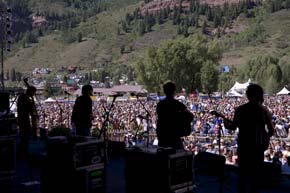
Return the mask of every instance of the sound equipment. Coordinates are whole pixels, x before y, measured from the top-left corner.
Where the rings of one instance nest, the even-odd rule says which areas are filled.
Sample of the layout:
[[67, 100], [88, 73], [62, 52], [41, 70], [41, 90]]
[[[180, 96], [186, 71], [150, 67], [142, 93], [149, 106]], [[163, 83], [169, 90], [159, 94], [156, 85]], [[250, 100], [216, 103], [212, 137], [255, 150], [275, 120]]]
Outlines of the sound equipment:
[[103, 192], [105, 186], [104, 157], [103, 141], [93, 137], [75, 136], [77, 137], [53, 137], [52, 139], [48, 139], [47, 152], [47, 158], [44, 163], [41, 181], [42, 179], [42, 193], [61, 192], [90, 193], [93, 192]]
[[100, 163], [102, 163], [104, 160], [103, 141], [99, 140], [95, 139], [97, 138], [92, 138], [88, 140], [88, 141], [80, 143], [76, 143], [73, 150], [73, 157], [74, 167], [78, 170], [80, 170], [92, 165]]
[[77, 170], [81, 170], [85, 168], [95, 164], [102, 163], [104, 159], [103, 141], [98, 139], [94, 137], [85, 137], [78, 136], [74, 137], [68, 137], [67, 140], [57, 141], [52, 142], [51, 143], [49, 139], [47, 150], [48, 158], [51, 162], [55, 162], [59, 164], [63, 164], [65, 168], [66, 167], [70, 167]]
[[1, 138], [0, 136], [0, 180], [3, 179], [12, 177], [16, 172], [15, 166], [16, 164], [16, 142], [14, 137], [6, 137], [2, 136]]
[[82, 183], [79, 189], [82, 190], [78, 193], [104, 193], [105, 191], [105, 183], [106, 185], [105, 176], [105, 168], [103, 163], [99, 164], [93, 165], [92, 166], [83, 170], [79, 171], [79, 178], [78, 182]]
[[264, 162], [262, 166], [262, 169], [261, 174], [259, 180], [261, 186], [264, 187], [272, 187], [278, 185], [281, 179], [281, 169], [282, 171], [281, 165], [274, 163], [268, 162]]
[[5, 118], [0, 118], [0, 136], [2, 136], [15, 135], [17, 132], [17, 121], [14, 115], [12, 114], [7, 115]]
[[4, 92], [0, 92], [0, 102], [1, 100], [0, 107], [0, 112], [3, 111], [8, 111], [10, 107], [9, 94], [10, 93]]
[[220, 184], [219, 191], [221, 193], [223, 192], [224, 179], [225, 173], [225, 163], [226, 161], [225, 156], [211, 153], [207, 152], [199, 152], [198, 154], [194, 156], [193, 161], [194, 159], [193, 164], [195, 175], [202, 175], [215, 176], [217, 177]]
[[220, 155], [207, 152], [199, 152], [198, 154], [194, 156], [194, 163], [195, 173], [201, 174], [204, 175], [209, 175], [221, 177], [224, 175], [225, 163], [225, 156]]
[[125, 167], [126, 189], [126, 193], [149, 193], [159, 193], [188, 192], [193, 189], [193, 185], [192, 160], [193, 156], [191, 152], [187, 152], [183, 150], [172, 154], [158, 153], [156, 149], [142, 148], [138, 149], [134, 148], [135, 149], [127, 149], [125, 153]]

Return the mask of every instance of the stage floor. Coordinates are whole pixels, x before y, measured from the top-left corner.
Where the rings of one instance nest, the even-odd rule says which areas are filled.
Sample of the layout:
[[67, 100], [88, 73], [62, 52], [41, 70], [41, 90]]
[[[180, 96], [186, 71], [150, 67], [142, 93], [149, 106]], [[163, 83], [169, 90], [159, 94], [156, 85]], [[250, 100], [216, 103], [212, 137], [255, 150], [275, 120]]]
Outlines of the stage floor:
[[[12, 179], [8, 180], [0, 180], [0, 193], [41, 193], [41, 181], [40, 176], [41, 172], [40, 167], [35, 164], [30, 167], [26, 160], [17, 160], [16, 169], [16, 175]], [[125, 160], [122, 155], [117, 155], [109, 157], [109, 162], [106, 166], [106, 193], [125, 193], [125, 178], [124, 174]], [[193, 180], [195, 185], [196, 185], [193, 192], [196, 193], [212, 193], [219, 192], [219, 183], [216, 177], [204, 176], [197, 175]], [[290, 178], [283, 176], [278, 184], [272, 187], [268, 187], [263, 189], [261, 193], [288, 193], [290, 189]], [[237, 182], [236, 184], [237, 177], [236, 173], [231, 170], [228, 170], [224, 184], [223, 193], [233, 193], [237, 192], [236, 189]]]

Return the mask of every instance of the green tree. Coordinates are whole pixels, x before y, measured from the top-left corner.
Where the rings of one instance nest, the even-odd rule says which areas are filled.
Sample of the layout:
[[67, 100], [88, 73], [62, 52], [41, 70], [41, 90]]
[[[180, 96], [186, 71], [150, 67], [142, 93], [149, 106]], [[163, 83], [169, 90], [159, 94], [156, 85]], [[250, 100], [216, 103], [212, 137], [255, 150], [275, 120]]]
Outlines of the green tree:
[[10, 80], [10, 76], [9, 71], [5, 71], [5, 76], [7, 80]]
[[12, 68], [10, 71], [10, 80], [12, 81], [16, 81], [16, 73], [15, 68]]
[[219, 78], [218, 85], [219, 83], [218, 88], [218, 90], [222, 92], [223, 93], [224, 93], [230, 89], [235, 82], [236, 80], [237, 82], [237, 76], [239, 79], [238, 75], [237, 70], [234, 66], [231, 66], [229, 72], [225, 73], [224, 72], [220, 73]]
[[141, 36], [145, 33], [146, 25], [145, 27], [144, 21], [140, 21], [139, 23], [138, 30], [138, 35]]
[[207, 93], [211, 93], [217, 91], [218, 85], [218, 75], [217, 64], [212, 61], [206, 61], [204, 65], [202, 66], [201, 71], [201, 82], [202, 90], [206, 92]]
[[121, 45], [120, 48], [120, 53], [123, 54], [125, 53], [125, 45]]
[[44, 88], [43, 93], [42, 93], [44, 97], [48, 98], [49, 97], [53, 94], [53, 92], [50, 82], [46, 81]]
[[290, 87], [290, 62], [286, 61], [285, 62], [281, 62], [281, 64], [280, 64], [283, 76], [282, 79], [282, 84], [284, 85], [288, 84]]
[[63, 77], [63, 82], [66, 83], [67, 83], [68, 79], [68, 78], [65, 74]]
[[187, 38], [180, 38], [162, 43], [157, 49], [153, 47], [148, 49], [147, 55], [138, 62], [137, 67], [137, 76], [140, 81], [146, 86], [148, 90], [156, 92], [156, 91], [160, 91], [160, 85], [169, 80], [171, 80], [175, 82], [177, 86], [177, 89], [185, 88], [189, 92], [193, 91], [196, 88], [201, 88], [200, 81], [201, 83], [201, 76], [200, 74], [202, 66], [208, 62], [218, 65], [218, 61], [221, 57], [221, 50], [216, 41], [207, 45], [205, 36], [191, 36]]
[[22, 79], [22, 73], [20, 72], [16, 72], [15, 75], [16, 80], [15, 78], [16, 81], [21, 81]]
[[78, 35], [78, 42], [82, 42], [83, 36], [81, 32], [79, 32]]
[[265, 91], [271, 94], [275, 93], [280, 87], [282, 82], [282, 71], [279, 65], [279, 59], [275, 57], [273, 57], [269, 55], [259, 55], [249, 60], [246, 65], [244, 71], [244, 77], [247, 78], [247, 76], [262, 85], [265, 89]]

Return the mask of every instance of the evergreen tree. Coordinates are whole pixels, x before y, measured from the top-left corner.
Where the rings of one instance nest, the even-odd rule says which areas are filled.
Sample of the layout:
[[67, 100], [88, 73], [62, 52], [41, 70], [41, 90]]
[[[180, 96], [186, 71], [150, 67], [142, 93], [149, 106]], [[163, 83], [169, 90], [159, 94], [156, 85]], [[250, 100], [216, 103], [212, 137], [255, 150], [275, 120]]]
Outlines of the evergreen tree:
[[15, 68], [12, 68], [10, 71], [10, 80], [12, 81], [16, 81], [16, 73]]

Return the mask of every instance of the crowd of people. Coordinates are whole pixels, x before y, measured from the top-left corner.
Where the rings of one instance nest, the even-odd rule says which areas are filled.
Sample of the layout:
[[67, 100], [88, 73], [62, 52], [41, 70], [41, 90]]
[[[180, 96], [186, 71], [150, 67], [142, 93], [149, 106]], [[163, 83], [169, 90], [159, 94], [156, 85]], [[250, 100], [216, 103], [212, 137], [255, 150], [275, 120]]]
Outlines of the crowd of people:
[[[212, 143], [213, 146], [216, 142], [216, 137], [219, 133], [220, 129], [225, 143], [229, 143], [233, 146], [235, 146], [236, 136], [237, 131], [233, 132], [225, 128], [222, 119], [210, 113], [212, 110], [216, 110], [231, 120], [233, 117], [235, 108], [240, 105], [246, 102], [246, 98], [198, 98], [196, 99], [182, 101], [191, 111], [194, 116], [191, 135], [185, 138], [185, 143], [188, 148], [192, 146], [194, 141], [198, 142], [203, 141], [206, 143]], [[135, 136], [136, 133], [141, 134], [148, 130], [152, 133], [155, 133], [157, 118], [156, 109], [157, 101], [147, 101], [141, 98], [140, 100], [144, 103], [146, 110], [143, 107], [138, 100], [116, 101], [110, 113], [109, 119], [109, 123], [107, 126], [108, 132], [111, 136], [112, 140], [123, 140], [131, 136]], [[283, 139], [288, 137], [288, 130], [290, 126], [290, 109], [289, 96], [267, 96], [264, 103], [273, 115], [272, 119], [276, 129], [273, 139], [271, 142], [271, 147], [274, 147], [276, 141], [285, 141]], [[70, 119], [73, 110], [74, 102], [64, 101], [58, 103], [52, 102], [37, 104], [39, 119], [39, 126], [48, 130], [58, 125], [64, 125], [71, 128]], [[106, 113], [110, 106], [110, 102], [101, 98], [93, 102], [92, 133], [101, 128], [104, 121]], [[154, 141], [154, 135], [151, 135], [151, 141]], [[150, 115], [147, 120], [147, 109]], [[207, 137], [207, 140], [202, 139]]]
[[[191, 134], [183, 139], [185, 149], [192, 151], [196, 154], [201, 151], [205, 151], [225, 155], [227, 163], [232, 164], [236, 164], [237, 154], [237, 136], [238, 130], [234, 131], [228, 130], [225, 126], [222, 118], [211, 114], [212, 109], [219, 112], [232, 121], [235, 110], [238, 106], [247, 102], [247, 98], [215, 98], [209, 97], [207, 98], [199, 98], [184, 100], [180, 101], [187, 106], [195, 117], [192, 123]], [[147, 101], [146, 98], [139, 98], [139, 100], [115, 101], [110, 112], [106, 126], [107, 133], [110, 140], [123, 141], [128, 145], [141, 145], [148, 144], [147, 139], [151, 145], [157, 145], [156, 140], [157, 116], [156, 109], [158, 101]], [[269, 147], [265, 154], [265, 161], [272, 161], [278, 159], [288, 172], [290, 169], [286, 167], [287, 158], [290, 154], [290, 142], [289, 138], [290, 118], [290, 96], [265, 96], [264, 103], [272, 114], [272, 120], [274, 124], [275, 130], [273, 137], [271, 138]], [[36, 103], [39, 119], [39, 127], [48, 130], [61, 124], [68, 128], [72, 128], [71, 121], [71, 117], [74, 105], [74, 101], [69, 101], [63, 100], [58, 102]], [[107, 101], [105, 97], [99, 96], [92, 104], [92, 135], [97, 136], [105, 121], [109, 109], [111, 105], [111, 101]]]
[[263, 170], [263, 162], [271, 162], [280, 165], [283, 173], [290, 174], [290, 134], [289, 130], [290, 124], [290, 109], [289, 96], [265, 96], [262, 86], [255, 84], [250, 84], [246, 90], [246, 98], [212, 98], [214, 97], [177, 100], [176, 95], [176, 85], [172, 82], [168, 82], [162, 86], [166, 98], [158, 101], [146, 100], [137, 95], [136, 100], [116, 101], [120, 94], [113, 95], [111, 100], [100, 97], [93, 101], [92, 97], [93, 89], [91, 85], [83, 85], [82, 94], [73, 101], [55, 101], [55, 103], [35, 103], [34, 96], [36, 92], [36, 88], [27, 84], [27, 91], [17, 99], [17, 114], [20, 138], [20, 148], [26, 157], [29, 139], [37, 137], [40, 130], [50, 132], [60, 128], [65, 128], [70, 131], [69, 135], [102, 137], [107, 145], [106, 140], [117, 141], [124, 143], [128, 147], [158, 147], [159, 152], [167, 149], [192, 151], [197, 156], [201, 151], [225, 156], [227, 164], [236, 164], [238, 168], [238, 189], [240, 193], [251, 192], [259, 192], [258, 180]]

